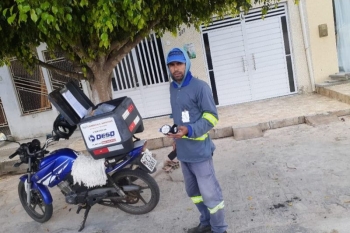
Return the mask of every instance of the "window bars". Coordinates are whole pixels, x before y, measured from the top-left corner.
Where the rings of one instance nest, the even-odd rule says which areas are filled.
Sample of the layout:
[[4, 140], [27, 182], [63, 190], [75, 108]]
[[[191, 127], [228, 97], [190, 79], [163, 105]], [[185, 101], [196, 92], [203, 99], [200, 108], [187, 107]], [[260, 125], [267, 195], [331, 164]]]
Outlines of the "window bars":
[[[51, 65], [59, 68], [66, 71], [74, 71], [74, 68], [72, 64], [64, 57], [63, 53], [57, 52], [53, 54], [52, 54], [46, 50], [42, 52], [45, 62]], [[52, 89], [53, 90], [62, 88], [67, 82], [71, 81], [75, 82], [82, 89], [81, 84], [78, 80], [68, 77], [65, 76], [52, 71], [48, 70], [48, 72]]]
[[10, 66], [9, 66], [15, 88], [16, 93], [19, 101], [21, 113], [24, 115], [26, 115], [46, 111], [52, 108], [47, 96], [48, 94], [47, 88], [44, 79], [42, 72], [39, 66], [34, 67], [31, 72], [27, 71], [21, 63], [16, 59], [10, 60]]
[[11, 135], [11, 134], [8, 124], [5, 112], [3, 106], [1, 98], [0, 99], [0, 132], [5, 134], [6, 135]]

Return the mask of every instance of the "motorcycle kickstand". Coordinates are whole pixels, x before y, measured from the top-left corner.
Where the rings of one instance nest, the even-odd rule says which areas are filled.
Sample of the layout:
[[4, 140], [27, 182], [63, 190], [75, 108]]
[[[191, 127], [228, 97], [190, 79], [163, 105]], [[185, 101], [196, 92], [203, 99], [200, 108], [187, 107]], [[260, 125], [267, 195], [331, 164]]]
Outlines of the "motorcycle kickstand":
[[80, 232], [84, 229], [86, 220], [88, 216], [88, 214], [91, 208], [91, 205], [87, 204], [86, 206], [79, 206], [77, 212], [78, 215], [80, 211], [80, 210], [84, 208], [85, 208], [84, 217], [79, 229], [78, 232]]

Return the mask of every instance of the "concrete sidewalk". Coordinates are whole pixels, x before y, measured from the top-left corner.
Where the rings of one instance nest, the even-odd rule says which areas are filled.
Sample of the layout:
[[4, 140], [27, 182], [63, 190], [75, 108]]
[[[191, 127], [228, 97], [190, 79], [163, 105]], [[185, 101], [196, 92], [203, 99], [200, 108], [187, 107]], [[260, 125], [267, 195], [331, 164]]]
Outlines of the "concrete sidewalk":
[[[318, 94], [298, 94], [264, 100], [227, 106], [218, 108], [219, 116], [219, 122], [215, 128], [209, 132], [213, 139], [228, 137], [233, 137], [237, 140], [247, 139], [262, 136], [266, 130], [307, 123], [312, 124], [312, 116], [318, 116], [321, 121], [325, 122], [335, 120], [339, 117], [350, 114], [350, 105], [341, 101]], [[172, 124], [172, 119], [168, 116], [147, 119], [144, 119], [144, 131], [135, 135], [140, 138], [148, 140], [148, 149], [155, 149], [170, 146], [172, 141], [165, 137], [158, 131], [161, 126], [165, 124]], [[17, 168], [13, 168], [14, 160], [9, 161], [8, 156], [19, 146], [14, 143], [8, 143], [0, 148], [0, 174], [15, 173], [23, 172]], [[73, 134], [70, 140], [60, 141], [49, 147], [50, 151], [64, 147], [69, 147], [78, 151], [85, 151], [86, 149], [79, 130]], [[43, 143], [46, 139], [43, 137], [38, 139]], [[30, 141], [30, 139], [22, 141]]]
[[[215, 128], [210, 133], [211, 137], [214, 139], [234, 136], [236, 140], [252, 138], [260, 135], [258, 131], [262, 132], [270, 129], [274, 129], [293, 125], [307, 123], [305, 117], [319, 115], [331, 115], [342, 116], [350, 114], [350, 105], [322, 95], [316, 94], [303, 94], [301, 95], [293, 95], [252, 102], [220, 107], [218, 108], [219, 118], [219, 122]], [[147, 119], [143, 119], [145, 129], [142, 133], [138, 133], [136, 136], [142, 139], [147, 139], [149, 149], [156, 149], [172, 145], [172, 141], [165, 137], [158, 131], [161, 126], [165, 124], [172, 124], [172, 119], [168, 116]], [[82, 138], [78, 138], [69, 145], [76, 150], [81, 151], [85, 150], [85, 146]]]

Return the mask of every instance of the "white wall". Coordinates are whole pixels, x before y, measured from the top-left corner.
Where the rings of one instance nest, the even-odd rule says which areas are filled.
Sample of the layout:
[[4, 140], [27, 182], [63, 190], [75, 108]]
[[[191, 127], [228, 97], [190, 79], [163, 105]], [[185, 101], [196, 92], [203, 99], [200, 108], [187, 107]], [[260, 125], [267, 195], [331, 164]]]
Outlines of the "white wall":
[[[8, 66], [0, 67], [0, 97], [2, 100], [3, 106], [12, 136], [17, 140], [38, 137], [43, 136], [47, 134], [52, 132], [52, 128], [53, 122], [59, 113], [52, 104], [52, 109], [43, 112], [26, 115], [21, 114], [19, 101], [16, 95], [14, 86]], [[45, 68], [41, 68], [48, 92], [49, 94], [52, 90], [48, 73]], [[41, 44], [37, 49], [39, 59], [43, 60], [42, 51], [46, 49], [46, 44]], [[83, 82], [84, 91], [87, 91], [87, 86], [86, 82]], [[86, 95], [90, 96], [89, 94]]]
[[58, 114], [56, 110], [54, 109], [40, 113], [38, 113], [27, 115], [22, 115], [20, 109], [19, 101], [15, 93], [15, 90], [8, 67], [4, 66], [0, 68], [0, 97], [2, 101], [4, 109], [12, 136], [16, 139], [20, 139], [31, 138], [45, 135], [52, 132], [52, 125], [54, 120]]

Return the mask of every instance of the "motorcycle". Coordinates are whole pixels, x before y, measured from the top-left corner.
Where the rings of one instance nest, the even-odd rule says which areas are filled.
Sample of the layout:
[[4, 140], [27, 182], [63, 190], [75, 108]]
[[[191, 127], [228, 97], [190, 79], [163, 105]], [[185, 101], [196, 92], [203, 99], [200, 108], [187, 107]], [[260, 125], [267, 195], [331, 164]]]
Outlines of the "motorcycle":
[[75, 183], [72, 174], [72, 167], [79, 154], [75, 151], [69, 148], [64, 148], [56, 150], [50, 153], [47, 149], [50, 144], [61, 139], [60, 135], [54, 134], [48, 135], [43, 147], [39, 140], [35, 139], [29, 142], [20, 144], [18, 149], [8, 157], [11, 159], [18, 155], [21, 160], [13, 166], [18, 167], [22, 164], [27, 164], [28, 168], [26, 174], [21, 176], [18, 186], [18, 193], [21, 204], [29, 216], [34, 220], [41, 223], [48, 221], [52, 217], [53, 211], [53, 200], [48, 187], [52, 187], [57, 186], [65, 197], [65, 201], [69, 204], [78, 205], [77, 214], [83, 209], [85, 209], [84, 216], [78, 231], [84, 230], [86, 220], [91, 207], [96, 204], [118, 208], [128, 213], [137, 215], [147, 213], [153, 210], [157, 205], [159, 201], [160, 193], [158, 185], [154, 179], [149, 174], [155, 171], [155, 167], [156, 161], [146, 147], [146, 141], [133, 136], [134, 147], [130, 152], [112, 157], [104, 159], [105, 172], [107, 180], [105, 185], [94, 187], [88, 187], [81, 183]]

